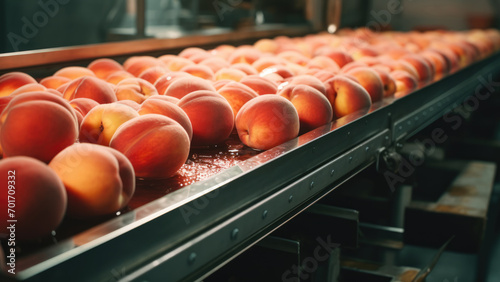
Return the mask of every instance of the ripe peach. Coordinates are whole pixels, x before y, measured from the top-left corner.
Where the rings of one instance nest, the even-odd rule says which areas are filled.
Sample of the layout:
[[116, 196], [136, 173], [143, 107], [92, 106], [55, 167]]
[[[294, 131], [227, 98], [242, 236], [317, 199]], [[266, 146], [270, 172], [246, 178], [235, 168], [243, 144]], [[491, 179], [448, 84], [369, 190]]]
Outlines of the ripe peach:
[[78, 134], [78, 127], [76, 114], [67, 101], [55, 95], [45, 92], [30, 92], [14, 97], [3, 111], [1, 118], [0, 142], [5, 157], [24, 155], [36, 158], [44, 162], [48, 162], [59, 152], [76, 141]]
[[130, 73], [134, 76], [137, 77], [144, 71], [152, 67], [160, 67], [164, 65], [161, 61], [156, 58], [149, 56], [140, 56], [136, 57], [132, 57], [128, 59], [124, 62], [123, 66], [126, 71]]
[[381, 66], [375, 66], [371, 68], [377, 72], [377, 73], [380, 77], [383, 84], [384, 93], [383, 96], [384, 98], [392, 96], [396, 91], [396, 82], [387, 69]]
[[193, 63], [197, 64], [204, 60], [215, 57], [211, 53], [207, 52], [203, 53], [195, 54], [189, 58]]
[[243, 63], [247, 64], [251, 64], [257, 60], [262, 56], [262, 53], [256, 49], [252, 47], [244, 46], [240, 46], [234, 51], [228, 59], [229, 64]]
[[317, 78], [313, 76], [309, 75], [300, 75], [292, 78], [287, 82], [285, 82], [278, 86], [278, 95], [285, 87], [289, 86], [306, 85], [316, 89], [317, 90], [324, 95], [326, 95], [326, 89], [323, 82], [321, 81]]
[[66, 190], [68, 198], [67, 214], [71, 217], [83, 219], [111, 214], [125, 207], [135, 192], [135, 179], [133, 167], [128, 159], [121, 153], [111, 148], [93, 144], [79, 144], [77, 143], [60, 152], [49, 164], [62, 181]]
[[167, 73], [167, 70], [163, 67], [157, 66], [146, 69], [142, 72], [138, 77], [147, 81], [152, 84], [154, 84], [158, 78], [159, 78]]
[[[141, 105], [141, 104], [138, 103], [134, 101], [130, 100], [121, 100], [113, 103], [125, 105], [135, 110], [136, 111], [138, 111]], [[159, 96], [161, 95], [153, 95], [155, 96], [151, 96], [149, 97]], [[163, 97], [165, 97], [164, 95]]]
[[279, 45], [274, 40], [270, 39], [265, 39], [265, 38], [257, 41], [253, 44], [254, 48], [259, 51], [263, 53], [271, 53], [273, 54], [277, 52], [279, 48]]
[[294, 74], [290, 69], [285, 66], [281, 65], [276, 65], [267, 68], [260, 72], [260, 76], [265, 77], [266, 77], [270, 74], [277, 74], [282, 78], [284, 79], [295, 76], [294, 75]]
[[212, 69], [213, 72], [215, 73], [221, 69], [223, 68], [227, 68], [231, 65], [224, 59], [219, 57], [213, 57], [204, 60], [199, 63], [199, 65], [205, 65]]
[[179, 71], [183, 68], [190, 65], [195, 65], [191, 60], [184, 58], [180, 57], [176, 57], [176, 58], [171, 59], [166, 65], [167, 70], [172, 71]]
[[218, 46], [212, 50], [209, 51], [211, 54], [222, 59], [227, 60], [236, 49], [236, 47], [231, 45], [225, 44]]
[[379, 52], [374, 49], [373, 47], [364, 46], [362, 47], [357, 47], [350, 50], [350, 53], [352, 57], [355, 61], [358, 60], [363, 57], [368, 56], [375, 57], [379, 55]]
[[[0, 200], [1, 204], [6, 210], [0, 214], [0, 237], [5, 238], [9, 237], [9, 230], [7, 229], [10, 225], [9, 220], [18, 220], [15, 223], [15, 238], [19, 240], [34, 240], [48, 235], [59, 226], [63, 219], [66, 211], [67, 203], [67, 196], [62, 182], [59, 178], [57, 174], [41, 161], [29, 157], [21, 156], [0, 160], [0, 178], [3, 184], [1, 189]], [[8, 217], [10, 211], [6, 208], [11, 208], [14, 217]], [[11, 204], [15, 203], [15, 207]]]
[[37, 82], [34, 78], [27, 74], [20, 72], [10, 72], [0, 76], [0, 97], [7, 96], [18, 88], [24, 85], [33, 83], [37, 83]]
[[383, 98], [384, 92], [384, 87], [381, 79], [377, 72], [372, 69], [368, 67], [358, 67], [360, 68], [355, 68], [347, 72], [346, 71], [346, 75], [350, 75], [356, 78], [360, 84], [364, 88], [365, 88], [370, 95], [373, 103], [379, 101]]
[[124, 70], [122, 71], [117, 71], [111, 74], [106, 78], [106, 82], [116, 85], [117, 84], [123, 80], [129, 78], [134, 78], [135, 76]]
[[110, 75], [118, 71], [122, 71], [125, 69], [119, 63], [112, 59], [106, 58], [101, 58], [93, 61], [86, 67], [93, 72], [97, 77], [101, 79], [105, 79]]
[[192, 92], [199, 90], [204, 90], [215, 91], [215, 88], [211, 84], [211, 83], [203, 79], [196, 77], [181, 77], [174, 80], [168, 87], [165, 91], [164, 95], [171, 96], [175, 97], [180, 99]]
[[100, 104], [96, 102], [97, 101], [87, 98], [77, 98], [72, 100], [68, 103], [74, 108], [77, 118], [78, 121], [78, 125], [81, 125], [81, 123], [88, 112], [93, 108], [98, 105]]
[[340, 69], [341, 73], [346, 73], [351, 70], [356, 68], [363, 67], [367, 67], [369, 66], [365, 63], [360, 61], [353, 61], [355, 62], [351, 62], [343, 66], [341, 70]]
[[281, 144], [298, 136], [300, 126], [298, 113], [294, 106], [289, 100], [277, 95], [263, 95], [251, 100], [242, 107], [236, 117], [236, 127], [240, 140], [246, 145], [253, 148], [261, 150], [266, 150]]
[[232, 80], [227, 79], [223, 79], [221, 80], [217, 80], [212, 83], [212, 84], [217, 91], [221, 88], [227, 84], [231, 82], [235, 82]]
[[89, 98], [94, 100], [101, 104], [114, 102], [117, 100], [112, 87], [108, 83], [104, 81], [94, 77], [85, 76], [70, 82], [63, 92], [63, 96], [66, 100], [70, 101], [76, 98]]
[[252, 63], [252, 65], [258, 73], [262, 72], [264, 69], [277, 65], [285, 65], [285, 60], [278, 57], [272, 56], [264, 56]]
[[400, 97], [406, 95], [410, 93], [414, 90], [418, 88], [418, 80], [412, 75], [405, 71], [401, 70], [396, 70], [391, 72], [391, 76], [395, 79], [396, 83], [396, 91], [395, 95], [396, 97]]
[[181, 51], [178, 55], [180, 57], [189, 59], [191, 57], [195, 55], [206, 53], [207, 53], [207, 51], [201, 48], [197, 47], [188, 47]]
[[124, 80], [123, 80], [116, 86], [115, 93], [117, 100], [131, 100], [136, 102], [140, 104], [147, 98], [154, 95], [158, 95], [156, 88], [152, 84], [145, 80], [140, 78], [129, 78]]
[[121, 125], [127, 121], [139, 116], [136, 110], [126, 105], [115, 103], [104, 104], [93, 107], [84, 118], [80, 126], [79, 139], [80, 142], [91, 143], [108, 146], [111, 139], [118, 128]]
[[235, 81], [239, 81], [244, 77], [248, 75], [244, 72], [238, 69], [224, 68], [222, 68], [215, 73], [215, 80], [220, 80], [227, 79]]
[[431, 68], [428, 64], [421, 56], [414, 54], [410, 55], [405, 55], [399, 59], [407, 62], [414, 66], [417, 71], [419, 79], [420, 82], [425, 83], [431, 81], [434, 75]]
[[338, 49], [329, 49], [331, 50], [326, 50], [322, 52], [319, 52], [318, 56], [319, 55], [326, 56], [330, 58], [335, 61], [340, 68], [349, 63], [354, 61], [354, 60], [350, 54], [345, 51]]
[[429, 61], [433, 64], [435, 71], [434, 79], [432, 80], [436, 81], [447, 75], [450, 71], [451, 66], [450, 65], [443, 55], [435, 51], [429, 50], [420, 53], [420, 55], [425, 59]]
[[154, 85], [157, 90], [158, 94], [163, 95], [165, 95], [166, 90], [170, 85], [172, 83], [178, 78], [183, 77], [192, 77], [191, 75], [185, 72], [169, 72], [171, 73], [167, 73], [159, 78], [157, 80]]
[[191, 93], [183, 97], [178, 103], [178, 104], [186, 113], [190, 119], [193, 130], [192, 144], [198, 146], [218, 144], [228, 138], [232, 131], [234, 124], [234, 116], [231, 106], [224, 97], [214, 91], [204, 90], [200, 90]]
[[242, 63], [238, 63], [231, 65], [230, 69], [236, 69], [242, 71], [247, 75], [258, 75], [259, 72], [251, 65]]
[[243, 105], [250, 100], [258, 96], [259, 96], [254, 90], [247, 86], [241, 83], [232, 81], [225, 85], [217, 91], [221, 95], [229, 102], [233, 111], [235, 117]]
[[80, 78], [86, 76], [92, 77], [96, 77], [96, 75], [90, 69], [83, 67], [75, 66], [71, 66], [69, 67], [65, 67], [61, 69], [54, 73], [54, 76], [60, 76], [68, 78], [72, 80]]
[[158, 56], [158, 60], [159, 60], [166, 66], [169, 62], [173, 60], [173, 59], [179, 57], [176, 55], [170, 54], [166, 54], [164, 55], [163, 55], [159, 57]]
[[309, 60], [309, 58], [308, 58], [299, 52], [295, 51], [285, 51], [278, 53], [277, 57], [293, 63], [300, 65], [305, 66]]
[[264, 77], [261, 77], [257, 75], [250, 75], [244, 78], [239, 82], [249, 87], [255, 91], [258, 95], [271, 94], [276, 94], [278, 90], [277, 85], [272, 81]]
[[[190, 140], [192, 139], [193, 131], [191, 123], [187, 115], [177, 104], [178, 100], [174, 102], [167, 101], [162, 99], [148, 99], [143, 102], [138, 110], [139, 115], [152, 114], [159, 114], [171, 118], [179, 123], [185, 130], [188, 135]], [[165, 96], [161, 95], [159, 97], [170, 98], [174, 97]]]
[[149, 97], [145, 100], [150, 100], [157, 99], [169, 102], [176, 104], [177, 104], [180, 99], [171, 96], [159, 95], [154, 95]]
[[370, 108], [372, 104], [371, 98], [369, 94], [360, 84], [355, 82], [351, 79], [344, 75], [338, 75], [324, 83], [327, 89], [327, 97], [331, 104], [333, 109], [334, 116], [338, 118], [361, 110]]
[[131, 162], [135, 172], [136, 177], [147, 178], [167, 178], [173, 176], [186, 161], [189, 155], [190, 145], [189, 136], [181, 125], [172, 119], [162, 115], [154, 114], [146, 114], [131, 120], [123, 124], [116, 132], [110, 143], [110, 147], [114, 148], [123, 153]]
[[300, 124], [300, 135], [325, 124], [331, 121], [333, 117], [332, 107], [325, 94], [310, 86], [300, 84], [298, 85], [292, 85], [287, 87], [292, 89], [289, 91], [282, 91], [279, 95], [291, 101], [298, 113]]
[[213, 71], [208, 66], [202, 65], [189, 65], [184, 67], [179, 71], [187, 73], [194, 76], [207, 80], [215, 80], [215, 76]]
[[305, 67], [309, 69], [322, 69], [324, 70], [336, 72], [340, 70], [339, 66], [334, 60], [329, 57], [325, 56], [317, 56], [308, 61]]
[[318, 70], [312, 74], [313, 76], [317, 78], [324, 83], [325, 82], [329, 79], [333, 77], [338, 73], [336, 72], [334, 72], [322, 70]]
[[33, 84], [27, 84], [22, 86], [18, 88], [9, 95], [12, 96], [16, 96], [24, 93], [38, 91], [46, 91], [47, 89], [46, 87], [40, 84], [36, 83], [31, 83]]
[[62, 85], [71, 81], [72, 80], [66, 77], [56, 76], [50, 76], [41, 80], [40, 83], [42, 85], [49, 89], [57, 89]]

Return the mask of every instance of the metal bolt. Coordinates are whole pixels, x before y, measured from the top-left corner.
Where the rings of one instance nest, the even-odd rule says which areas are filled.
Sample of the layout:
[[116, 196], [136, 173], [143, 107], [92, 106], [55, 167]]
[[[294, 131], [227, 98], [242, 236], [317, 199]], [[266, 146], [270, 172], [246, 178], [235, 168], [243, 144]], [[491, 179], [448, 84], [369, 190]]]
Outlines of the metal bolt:
[[404, 128], [400, 125], [398, 129], [401, 130]]
[[264, 210], [262, 214], [262, 218], [265, 219], [266, 218], [268, 214], [268, 210]]
[[365, 149], [365, 151], [367, 151], [368, 152], [370, 148], [369, 147], [368, 145]]
[[293, 199], [293, 195], [290, 195], [288, 201], [290, 203], [291, 203]]
[[233, 229], [231, 233], [231, 237], [233, 240], [236, 239], [239, 232], [239, 230], [240, 229], [236, 228], [234, 229]]
[[351, 134], [350, 130], [347, 134], [349, 136]]
[[309, 188], [312, 189], [314, 188], [314, 182], [313, 180], [310, 184]]
[[335, 170], [333, 168], [330, 173], [330, 176], [333, 176], [335, 174]]
[[349, 163], [351, 163], [353, 159], [352, 155], [350, 158], [349, 156]]
[[193, 264], [197, 257], [197, 254], [194, 252], [193, 252], [189, 255], [188, 259], [188, 263], [190, 264]]

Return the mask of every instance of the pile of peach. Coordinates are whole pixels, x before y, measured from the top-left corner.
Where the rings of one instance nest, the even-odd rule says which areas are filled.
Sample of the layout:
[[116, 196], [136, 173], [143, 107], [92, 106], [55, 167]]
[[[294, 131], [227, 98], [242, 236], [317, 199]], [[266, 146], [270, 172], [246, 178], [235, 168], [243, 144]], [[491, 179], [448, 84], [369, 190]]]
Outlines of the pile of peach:
[[[236, 47], [224, 44], [212, 50], [189, 47], [177, 55], [168, 54], [160, 57], [138, 56], [129, 58], [122, 64], [110, 59], [97, 59], [85, 67], [78, 66], [66, 67], [39, 81], [24, 73], [12, 72], [0, 76], [0, 148], [3, 158], [0, 162], [1, 202], [7, 203], [8, 189], [15, 190], [19, 238], [33, 239], [46, 234], [58, 226], [64, 216], [87, 218], [114, 213], [127, 205], [135, 190], [135, 178], [164, 178], [173, 176], [186, 161], [191, 148], [209, 146], [224, 142], [235, 128], [242, 143], [255, 149], [266, 150], [348, 114], [368, 108], [374, 103], [389, 97], [400, 97], [491, 54], [500, 48], [500, 33], [495, 30], [477, 30], [462, 32], [440, 31], [421, 33], [374, 33], [366, 29], [340, 30], [338, 35], [319, 34], [296, 38], [281, 37], [259, 40], [255, 44]], [[2, 212], [0, 218], [0, 236], [4, 236], [7, 213]], [[8, 176], [11, 170], [16, 174], [14, 182]]]

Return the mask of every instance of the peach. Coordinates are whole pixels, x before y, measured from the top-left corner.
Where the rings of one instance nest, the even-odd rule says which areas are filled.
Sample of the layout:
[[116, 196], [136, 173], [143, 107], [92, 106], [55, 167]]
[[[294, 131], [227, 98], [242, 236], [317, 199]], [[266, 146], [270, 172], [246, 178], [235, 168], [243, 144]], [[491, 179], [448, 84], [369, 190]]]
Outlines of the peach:
[[334, 117], [339, 118], [361, 110], [370, 108], [372, 104], [371, 98], [368, 92], [359, 84], [344, 75], [338, 75], [325, 82], [327, 89], [327, 97], [332, 106]]
[[261, 77], [257, 75], [250, 75], [244, 78], [239, 82], [249, 87], [255, 91], [258, 95], [271, 94], [276, 94], [278, 90], [277, 85], [272, 81], [264, 77]]
[[165, 95], [166, 90], [170, 85], [172, 83], [178, 78], [183, 77], [192, 77], [191, 75], [185, 72], [170, 72], [158, 78], [154, 85], [157, 90], [158, 94], [163, 95]]
[[72, 80], [66, 77], [56, 76], [50, 76], [41, 80], [40, 83], [42, 85], [49, 89], [57, 89], [62, 85], [71, 81]]
[[256, 75], [259, 73], [252, 65], [241, 63], [238, 63], [231, 65], [230, 69], [236, 69], [242, 71], [247, 75]]
[[31, 83], [33, 84], [27, 84], [22, 86], [18, 88], [9, 95], [12, 96], [16, 96], [24, 93], [38, 91], [46, 91], [47, 89], [46, 87], [40, 84], [36, 83]]
[[177, 55], [170, 54], [166, 54], [164, 55], [163, 55], [159, 57], [158, 56], [158, 60], [160, 60], [165, 66], [171, 61], [178, 57]]
[[277, 54], [278, 58], [280, 58], [293, 63], [300, 65], [305, 66], [309, 60], [309, 58], [308, 58], [299, 52], [295, 51], [284, 51]]
[[76, 98], [89, 98], [94, 100], [101, 104], [114, 102], [117, 100], [112, 87], [106, 82], [97, 78], [93, 77], [85, 76], [72, 81], [68, 84], [63, 93], [64, 98], [69, 101]]
[[308, 61], [308, 62], [305, 67], [311, 69], [321, 69], [335, 72], [340, 70], [339, 66], [334, 60], [329, 57], [325, 56], [317, 56]]
[[101, 58], [93, 61], [86, 67], [93, 72], [98, 78], [102, 79], [106, 79], [110, 75], [118, 71], [122, 71], [124, 70], [123, 66], [119, 64], [119, 63], [112, 59], [106, 58]]
[[267, 68], [262, 71], [261, 71], [259, 75], [263, 77], [267, 77], [270, 74], [278, 74], [281, 78], [285, 79], [294, 76], [294, 74], [290, 69], [285, 66], [280, 65], [276, 65]]
[[323, 82], [321, 81], [317, 78], [313, 76], [309, 75], [300, 75], [294, 77], [289, 81], [282, 84], [278, 86], [278, 90], [283, 89], [287, 86], [289, 86], [306, 85], [316, 89], [317, 90], [324, 95], [326, 94], [326, 89]]
[[131, 162], [135, 172], [135, 177], [146, 178], [167, 178], [173, 176], [187, 160], [189, 154], [190, 146], [189, 136], [181, 125], [172, 119], [162, 115], [156, 114], [148, 114], [140, 116], [125, 123], [117, 130], [110, 143], [110, 147], [114, 148], [123, 153]]
[[146, 69], [142, 72], [138, 77], [147, 81], [152, 84], [154, 84], [158, 78], [159, 78], [167, 73], [167, 70], [163, 67], [157, 66]]
[[145, 100], [148, 100], [157, 99], [169, 102], [176, 104], [177, 104], [180, 99], [171, 96], [159, 95], [154, 95], [149, 97]]
[[269, 57], [265, 56], [267, 57], [262, 57], [252, 63], [252, 65], [256, 71], [260, 73], [261, 72], [265, 69], [276, 65], [285, 65], [285, 60], [275, 56]]
[[333, 117], [332, 107], [325, 94], [310, 86], [300, 84], [295, 86], [288, 86], [293, 89], [290, 91], [282, 91], [279, 95], [291, 101], [298, 113], [300, 125], [300, 130], [299, 134], [302, 134], [325, 124], [331, 121]]
[[[113, 103], [125, 105], [135, 110], [136, 111], [138, 111], [141, 105], [141, 104], [138, 103], [134, 101], [130, 100], [121, 100]], [[155, 96], [151, 96], [149, 97], [159, 96], [161, 95], [153, 95]], [[165, 97], [164, 95], [163, 97]]]
[[220, 80], [227, 79], [235, 81], [239, 81], [244, 77], [248, 75], [244, 72], [238, 69], [224, 68], [221, 69], [215, 73], [215, 80]]
[[234, 115], [231, 106], [224, 97], [214, 91], [204, 90], [199, 90], [191, 93], [183, 97], [178, 103], [178, 104], [186, 113], [190, 119], [193, 131], [192, 144], [196, 146], [212, 145], [217, 144], [227, 139], [233, 130], [234, 124]]
[[389, 67], [391, 72], [397, 70], [402, 70], [408, 73], [418, 80], [419, 76], [418, 72], [415, 67], [411, 64], [403, 60], [399, 60], [397, 61], [383, 61], [382, 64], [384, 66]]
[[95, 101], [91, 99], [87, 98], [77, 98], [72, 100], [68, 103], [74, 108], [77, 117], [78, 123], [80, 126], [83, 119], [90, 110], [100, 104]]
[[450, 71], [451, 65], [450, 67], [449, 61], [446, 60], [444, 56], [439, 53], [435, 51], [430, 50], [426, 50], [426, 51], [420, 53], [421, 56], [433, 65], [435, 70], [435, 74], [433, 80], [436, 81], [447, 75]]
[[389, 71], [385, 68], [380, 66], [376, 66], [372, 67], [372, 69], [377, 72], [377, 73], [380, 77], [383, 84], [383, 88], [384, 92], [383, 96], [384, 98], [389, 97], [395, 94], [396, 90], [396, 82], [392, 76], [391, 76]]
[[259, 96], [254, 90], [247, 86], [241, 83], [232, 81], [225, 85], [217, 91], [221, 95], [229, 102], [233, 111], [235, 117], [243, 105], [250, 100], [258, 96]]
[[49, 167], [52, 168], [62, 181], [66, 190], [68, 199], [67, 214], [70, 217], [84, 219], [112, 214], [124, 208], [128, 203], [135, 191], [135, 177], [132, 165], [128, 159], [121, 153], [111, 148], [93, 144], [75, 144], [63, 150], [49, 163]]
[[195, 65], [195, 63], [188, 59], [180, 57], [176, 57], [176, 58], [171, 59], [166, 65], [167, 70], [172, 71], [179, 71], [183, 68], [190, 65]]
[[179, 71], [187, 73], [194, 76], [207, 80], [215, 80], [215, 75], [213, 71], [208, 66], [202, 65], [189, 65], [184, 67]]
[[215, 88], [211, 84], [211, 83], [203, 79], [196, 77], [180, 77], [172, 82], [165, 91], [164, 95], [175, 97], [180, 99], [192, 92], [199, 90], [204, 90], [215, 91]]
[[278, 43], [271, 39], [269, 39], [263, 38], [265, 39], [260, 39], [253, 44], [254, 48], [259, 51], [263, 53], [270, 53], [274, 54], [275, 53], [279, 50], [279, 46]]
[[181, 51], [178, 55], [180, 57], [189, 59], [191, 57], [195, 55], [206, 53], [207, 53], [207, 51], [201, 48], [197, 47], [188, 47]]
[[396, 70], [391, 72], [391, 76], [395, 79], [396, 83], [396, 91], [395, 95], [396, 97], [400, 97], [408, 94], [418, 88], [418, 80], [412, 75], [405, 71], [401, 70]]
[[426, 83], [432, 80], [434, 75], [432, 72], [432, 68], [429, 65], [421, 56], [414, 54], [410, 55], [407, 55], [400, 58], [400, 59], [409, 63], [413, 66], [414, 66], [417, 71], [419, 79], [420, 82], [425, 83]]
[[359, 47], [353, 48], [350, 52], [351, 55], [354, 60], [356, 61], [363, 57], [368, 56], [375, 57], [379, 55], [379, 52], [377, 51], [372, 47], [366, 46], [362, 46], [364, 47]]
[[345, 51], [338, 49], [329, 49], [331, 50], [326, 50], [322, 52], [319, 52], [318, 56], [319, 55], [325, 56], [330, 58], [335, 61], [340, 68], [349, 63], [354, 61], [354, 60], [350, 54]]
[[263, 95], [251, 100], [242, 107], [236, 117], [236, 127], [240, 140], [249, 147], [261, 150], [267, 150], [283, 143], [297, 137], [299, 133], [299, 129], [300, 125], [298, 113], [294, 106], [289, 100], [277, 95]]
[[459, 58], [455, 53], [450, 50], [444, 49], [429, 48], [427, 51], [432, 51], [437, 53], [441, 55], [445, 60], [448, 66], [449, 72], [450, 73], [454, 72], [460, 68], [459, 63]]
[[131, 100], [136, 102], [140, 104], [147, 98], [154, 95], [158, 95], [156, 88], [152, 84], [145, 80], [140, 78], [130, 78], [123, 80], [118, 84], [116, 86], [115, 93], [117, 100]]
[[116, 85], [117, 84], [123, 80], [128, 78], [132, 78], [136, 77], [134, 76], [128, 72], [123, 70], [124, 71], [117, 71], [111, 74], [106, 78], [106, 82]]
[[351, 70], [357, 68], [361, 67], [365, 67], [369, 66], [365, 63], [360, 61], [354, 61], [356, 62], [351, 62], [343, 66], [341, 70], [342, 73], [346, 73]]
[[208, 52], [203, 53], [195, 54], [189, 58], [189, 60], [196, 64], [197, 64], [207, 59], [212, 58], [215, 56]]
[[212, 69], [213, 72], [215, 73], [221, 69], [224, 68], [228, 68], [230, 65], [227, 61], [222, 58], [218, 57], [212, 57], [214, 58], [209, 58], [202, 61], [197, 64], [202, 65], [203, 65], [207, 66]]
[[118, 128], [121, 125], [127, 121], [139, 116], [136, 110], [126, 105], [115, 103], [103, 104], [93, 107], [84, 118], [80, 126], [79, 139], [80, 142], [91, 143], [108, 146], [111, 139]]
[[217, 80], [212, 83], [212, 84], [217, 91], [221, 88], [227, 84], [231, 82], [234, 82], [234, 80], [224, 79], [220, 80]]
[[250, 64], [254, 63], [257, 60], [262, 56], [262, 53], [256, 49], [252, 47], [244, 46], [240, 46], [234, 51], [228, 59], [228, 62], [231, 64], [241, 63]]
[[123, 66], [126, 71], [130, 73], [134, 76], [137, 77], [144, 71], [152, 67], [160, 67], [164, 65], [161, 61], [156, 58], [149, 56], [141, 56], [137, 57], [132, 57], [128, 59], [125, 61]]
[[18, 88], [24, 85], [28, 84], [37, 83], [37, 82], [34, 78], [27, 74], [20, 72], [10, 72], [0, 76], [0, 97], [7, 96]]
[[211, 54], [222, 59], [227, 60], [236, 49], [236, 47], [231, 45], [225, 44], [218, 46], [212, 50], [209, 51]]
[[[4, 238], [8, 238], [10, 234], [8, 227], [10, 226], [9, 220], [18, 220], [14, 223], [15, 227], [15, 238], [20, 241], [23, 240], [36, 240], [48, 235], [60, 225], [65, 215], [67, 206], [67, 195], [63, 184], [57, 174], [41, 161], [29, 157], [21, 156], [0, 160], [0, 171], [2, 184], [0, 199], [1, 204], [6, 210], [0, 214], [0, 237]], [[6, 208], [11, 208], [14, 217], [8, 217], [11, 211]]]
[[381, 79], [377, 72], [372, 69], [368, 67], [358, 67], [360, 68], [355, 68], [347, 72], [346, 71], [346, 75], [350, 75], [356, 78], [360, 84], [364, 88], [365, 88], [370, 95], [372, 102], [376, 102], [381, 100], [384, 95], [384, 87]]
[[[178, 122], [185, 130], [188, 135], [190, 140], [192, 139], [193, 131], [191, 123], [187, 115], [177, 104], [178, 100], [174, 102], [169, 101], [161, 99], [147, 99], [144, 103], [143, 102], [138, 110], [139, 115], [152, 114], [158, 114], [163, 115], [172, 119]], [[158, 96], [165, 98], [169, 96]], [[172, 96], [168, 98], [173, 98]]]
[[78, 66], [71, 66], [69, 67], [65, 67], [55, 72], [53, 76], [60, 76], [68, 78], [72, 80], [80, 78], [86, 76], [93, 77], [97, 77], [95, 76], [94, 72], [87, 68]]
[[318, 71], [314, 72], [313, 76], [317, 78], [324, 83], [325, 82], [329, 79], [333, 77], [338, 73], [336, 72], [334, 72], [322, 70], [316, 70]]
[[36, 158], [44, 162], [49, 162], [55, 155], [68, 146], [72, 145], [76, 141], [78, 134], [78, 127], [76, 114], [67, 101], [60, 97], [46, 92], [30, 92], [19, 95], [13, 98], [2, 112], [1, 118], [0, 143], [5, 157], [24, 155]]

